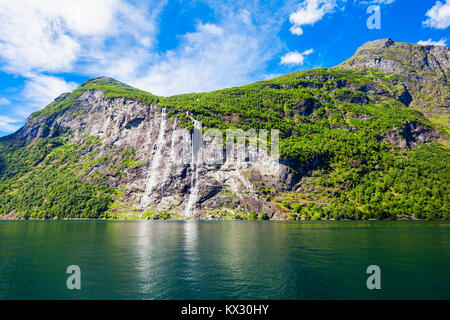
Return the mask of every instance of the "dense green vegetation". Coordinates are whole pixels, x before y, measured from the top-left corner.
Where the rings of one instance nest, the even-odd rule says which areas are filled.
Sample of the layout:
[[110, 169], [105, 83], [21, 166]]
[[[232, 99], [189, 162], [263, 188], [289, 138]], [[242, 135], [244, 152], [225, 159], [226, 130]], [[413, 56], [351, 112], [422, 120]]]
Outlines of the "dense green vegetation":
[[[280, 149], [282, 157], [295, 160], [300, 167], [317, 161], [319, 164], [303, 182], [307, 191], [282, 195], [272, 194], [289, 211], [288, 215], [295, 219], [304, 216], [314, 218], [378, 219], [414, 216], [418, 218], [448, 218], [449, 208], [449, 197], [447, 191], [450, 184], [450, 155], [448, 149], [441, 147], [439, 143], [430, 143], [411, 150], [404, 150], [383, 138], [397, 127], [400, 133], [408, 121], [428, 127], [432, 124], [417, 111], [406, 107], [398, 98], [401, 94], [402, 86], [398, 75], [388, 75], [369, 69], [357, 71], [319, 69], [294, 73], [274, 79], [236, 88], [232, 88], [209, 93], [181, 95], [162, 99], [160, 104], [168, 108], [168, 114], [184, 118], [178, 112], [187, 110], [206, 127], [225, 129], [229, 128], [256, 129], [279, 129], [281, 137]], [[191, 127], [190, 121], [185, 117], [184, 125]]]
[[[180, 124], [192, 129], [192, 122], [185, 111], [202, 122], [204, 128], [276, 129], [280, 130], [281, 156], [294, 162], [297, 168], [307, 168], [307, 173], [292, 191], [280, 193], [263, 185], [259, 191], [261, 196], [278, 203], [286, 215], [292, 219], [308, 218], [317, 219], [375, 219], [411, 217], [434, 219], [449, 218], [450, 151], [437, 142], [430, 142], [413, 149], [404, 148], [389, 141], [386, 137], [392, 134], [404, 141], [403, 129], [407, 123], [414, 123], [430, 130], [432, 123], [419, 112], [409, 108], [400, 101], [403, 88], [400, 76], [383, 74], [370, 69], [352, 70], [336, 70], [318, 69], [309, 71], [299, 72], [245, 86], [206, 93], [195, 93], [163, 98], [144, 92], [108, 78], [99, 78], [88, 81], [78, 89], [33, 115], [35, 119], [62, 114], [77, 103], [76, 99], [86, 90], [97, 88], [103, 91], [108, 98], [123, 97], [166, 107], [168, 116], [179, 118]], [[107, 187], [103, 179], [84, 179], [75, 172], [101, 161], [107, 161], [107, 157], [78, 162], [80, 146], [71, 144], [69, 134], [64, 137], [38, 139], [30, 143], [20, 142], [10, 138], [0, 140], [0, 216], [12, 212], [21, 217], [80, 217], [99, 218], [108, 217], [114, 191]], [[123, 151], [120, 163], [114, 165], [115, 175], [120, 175], [120, 169], [141, 165], [133, 160], [133, 151]], [[253, 211], [234, 217], [245, 219], [267, 219], [266, 213]], [[157, 213], [147, 216], [152, 219], [169, 219], [168, 213]], [[93, 143], [92, 139], [84, 143]]]
[[[450, 211], [448, 189], [450, 178], [449, 151], [434, 143], [423, 145], [413, 150], [407, 152], [385, 153], [377, 163], [376, 169], [369, 165], [347, 166], [337, 167], [332, 170], [319, 170], [313, 173], [313, 179], [308, 181], [310, 189], [300, 195], [286, 195], [279, 197], [284, 200], [281, 204], [291, 211], [289, 215], [293, 218], [298, 218], [302, 215], [316, 219], [384, 219], [405, 218], [412, 215], [420, 219], [448, 219]], [[313, 201], [305, 201], [308, 197]]]
[[19, 218], [106, 218], [110, 216], [107, 212], [112, 200], [111, 196], [112, 190], [105, 186], [97, 186], [83, 181], [75, 175], [69, 165], [77, 162], [79, 147], [70, 143], [65, 139], [57, 137], [52, 139], [44, 138], [28, 144], [3, 138], [0, 143], [0, 203], [0, 215], [6, 215], [12, 212]]

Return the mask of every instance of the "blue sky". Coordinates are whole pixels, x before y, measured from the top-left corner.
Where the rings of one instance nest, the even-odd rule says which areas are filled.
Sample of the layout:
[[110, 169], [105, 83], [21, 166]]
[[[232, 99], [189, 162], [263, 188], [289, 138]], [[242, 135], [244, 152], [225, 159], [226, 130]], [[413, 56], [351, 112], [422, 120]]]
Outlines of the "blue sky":
[[[160, 95], [207, 91], [245, 84], [291, 72], [319, 67], [331, 67], [350, 57], [360, 45], [371, 40], [389, 37], [398, 42], [449, 45], [450, 0], [365, 0], [229, 1], [189, 1], [176, 0], [156, 1], [122, 0], [0, 0], [0, 136], [13, 132], [21, 126], [29, 114], [44, 107], [60, 94], [72, 90], [88, 79], [99, 76], [110, 76], [141, 89]], [[367, 10], [372, 5], [380, 6], [380, 29], [369, 29], [366, 22], [371, 15]]]

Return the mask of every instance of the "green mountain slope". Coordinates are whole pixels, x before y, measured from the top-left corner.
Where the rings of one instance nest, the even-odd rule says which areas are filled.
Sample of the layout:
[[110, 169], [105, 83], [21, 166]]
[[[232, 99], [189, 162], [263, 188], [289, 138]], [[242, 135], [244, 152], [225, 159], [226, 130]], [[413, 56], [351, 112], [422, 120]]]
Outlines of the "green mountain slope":
[[408, 106], [422, 112], [434, 123], [445, 130], [449, 135], [450, 131], [450, 114], [449, 110], [450, 102], [450, 53], [447, 47], [439, 46], [425, 46], [416, 44], [396, 42], [390, 39], [382, 39], [367, 43], [359, 48], [354, 56], [341, 64], [336, 68], [365, 68], [369, 67], [378, 69], [389, 74], [395, 73], [401, 76], [402, 81], [411, 97], [408, 97]]
[[[366, 50], [365, 57], [373, 55], [371, 44], [359, 50], [355, 57], [337, 68], [302, 71], [249, 85], [206, 93], [196, 93], [166, 97], [158, 97], [108, 78], [96, 78], [85, 83], [73, 92], [61, 96], [44, 109], [31, 115], [24, 127], [14, 134], [0, 139], [0, 214], [6, 217], [59, 218], [69, 217], [112, 218], [122, 216], [122, 209], [146, 217], [127, 204], [139, 190], [122, 187], [142, 176], [142, 169], [147, 167], [148, 159], [140, 156], [139, 145], [134, 147], [102, 143], [121, 130], [136, 130], [149, 114], [130, 119], [123, 129], [112, 128], [112, 133], [96, 135], [89, 132], [74, 133], [74, 120], [83, 126], [83, 121], [90, 116], [83, 108], [84, 95], [94, 95], [97, 89], [102, 91], [112, 107], [135, 101], [157, 108], [166, 108], [168, 118], [177, 120], [178, 125], [191, 129], [193, 125], [186, 111], [206, 128], [280, 129], [280, 151], [282, 159], [296, 174], [296, 178], [286, 186], [265, 183], [250, 176], [257, 197], [273, 210], [268, 216], [289, 219], [322, 219], [449, 218], [450, 157], [448, 145], [447, 95], [448, 73], [426, 69], [427, 81], [416, 78], [412, 81], [410, 75], [418, 66], [415, 57], [407, 56], [411, 61], [407, 72], [392, 73], [385, 70], [357, 66], [364, 58], [360, 54]], [[219, 218], [252, 218], [265, 216], [266, 212], [253, 209], [252, 204], [241, 199], [234, 215], [218, 215]], [[156, 212], [153, 217], [174, 217], [172, 212]], [[376, 47], [377, 52], [393, 48], [392, 44], [386, 48]], [[434, 97], [428, 106], [429, 96], [422, 96], [421, 91]], [[419, 83], [426, 83], [417, 92], [414, 86]], [[236, 203], [228, 201], [229, 209], [235, 209]], [[216, 214], [222, 205], [213, 210]], [[222, 190], [220, 194], [232, 191]]]

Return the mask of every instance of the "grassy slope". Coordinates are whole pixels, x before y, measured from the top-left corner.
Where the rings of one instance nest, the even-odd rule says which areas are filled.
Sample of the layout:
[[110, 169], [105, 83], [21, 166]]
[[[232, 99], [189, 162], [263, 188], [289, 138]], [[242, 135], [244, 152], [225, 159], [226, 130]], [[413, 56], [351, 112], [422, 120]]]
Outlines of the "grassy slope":
[[[450, 154], [448, 149], [437, 143], [428, 143], [412, 150], [404, 151], [381, 138], [396, 128], [402, 128], [408, 120], [426, 125], [433, 125], [418, 112], [405, 106], [397, 100], [402, 87], [396, 74], [388, 76], [373, 70], [316, 70], [294, 73], [274, 79], [236, 88], [231, 88], [208, 93], [195, 93], [164, 98], [152, 95], [107, 78], [98, 78], [87, 82], [61, 101], [50, 104], [47, 108], [33, 114], [34, 119], [64, 113], [84, 90], [99, 88], [109, 97], [124, 97], [148, 103], [158, 103], [167, 108], [169, 116], [178, 117], [182, 125], [190, 128], [192, 124], [185, 114], [186, 109], [206, 127], [225, 129], [229, 128], [280, 129], [282, 156], [296, 161], [299, 166], [318, 160], [321, 165], [304, 177], [295, 191], [281, 194], [261, 186], [261, 193], [284, 206], [287, 215], [294, 219], [303, 215], [315, 218], [390, 218], [414, 215], [420, 218], [448, 218], [449, 206]], [[96, 183], [88, 183], [69, 172], [80, 172], [79, 168], [92, 165], [93, 158], [77, 156], [84, 146], [71, 144], [68, 138], [60, 137], [35, 141], [28, 145], [3, 138], [0, 144], [0, 215], [15, 211], [18, 216], [106, 217], [115, 191], [103, 185], [100, 180]], [[369, 85], [385, 92], [377, 96], [362, 91]]]

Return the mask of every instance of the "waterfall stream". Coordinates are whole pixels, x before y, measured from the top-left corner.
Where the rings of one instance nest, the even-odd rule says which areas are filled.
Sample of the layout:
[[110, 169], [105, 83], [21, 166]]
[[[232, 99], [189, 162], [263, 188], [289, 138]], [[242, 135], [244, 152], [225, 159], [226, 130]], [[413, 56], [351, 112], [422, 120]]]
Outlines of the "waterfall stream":
[[154, 188], [158, 182], [157, 178], [160, 171], [162, 155], [163, 155], [164, 139], [164, 135], [166, 128], [166, 121], [167, 123], [166, 114], [166, 110], [164, 107], [161, 111], [161, 120], [159, 132], [156, 141], [153, 146], [152, 153], [150, 157], [150, 164], [146, 174], [147, 178], [147, 182], [145, 192], [141, 200], [141, 206], [144, 211], [147, 207]]
[[200, 162], [201, 156], [201, 143], [202, 145], [201, 136], [201, 123], [193, 119], [194, 123], [194, 133], [192, 138], [191, 149], [191, 186], [189, 198], [185, 210], [185, 216], [191, 216], [195, 211], [195, 203], [197, 202], [199, 185], [198, 182], [198, 167]]
[[[161, 200], [164, 196], [164, 189], [166, 182], [169, 178], [172, 169], [177, 160], [176, 146], [178, 134], [176, 131], [177, 119], [174, 120], [171, 136], [169, 159], [165, 164], [163, 159], [165, 143], [165, 135], [167, 122], [166, 111], [164, 107], [161, 111], [161, 119], [159, 131], [150, 156], [150, 162], [146, 174], [147, 181], [145, 191], [141, 201], [141, 206], [142, 210], [146, 210], [150, 203], [156, 187], [161, 184]], [[190, 191], [187, 196], [188, 198], [184, 214], [186, 216], [192, 216], [195, 211], [195, 205], [198, 199], [199, 187], [199, 167], [201, 160], [202, 133], [201, 122], [194, 120], [187, 112], [188, 117], [194, 122], [194, 130], [190, 140], [191, 157], [190, 162], [191, 173], [190, 182]]]
[[171, 144], [170, 148], [169, 163], [166, 164], [165, 170], [163, 176], [162, 186], [161, 191], [161, 198], [165, 197], [164, 196], [164, 189], [165, 185], [170, 173], [171, 167], [175, 164], [176, 160], [176, 150], [175, 145], [177, 137], [176, 127], [177, 125], [177, 119], [175, 118], [173, 125], [171, 137]]

